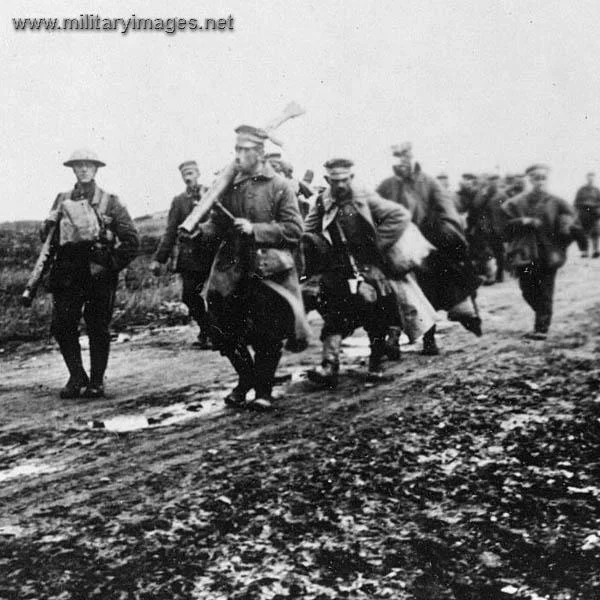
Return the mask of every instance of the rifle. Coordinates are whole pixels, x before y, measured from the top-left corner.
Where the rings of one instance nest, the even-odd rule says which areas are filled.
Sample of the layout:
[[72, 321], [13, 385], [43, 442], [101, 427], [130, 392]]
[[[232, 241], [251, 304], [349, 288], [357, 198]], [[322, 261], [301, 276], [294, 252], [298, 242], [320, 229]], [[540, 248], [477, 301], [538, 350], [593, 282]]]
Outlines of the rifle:
[[[192, 236], [194, 230], [203, 217], [207, 214], [224, 193], [236, 174], [236, 167], [235, 162], [230, 162], [219, 174], [215, 181], [207, 192], [178, 229], [183, 236]], [[266, 125], [265, 130], [268, 132], [272, 131], [288, 120], [304, 114], [305, 110], [296, 103], [293, 102], [288, 104], [282, 113]]]
[[41, 280], [43, 276], [47, 271], [54, 255], [55, 249], [53, 242], [54, 235], [58, 225], [55, 223], [50, 227], [37, 259], [27, 283], [24, 291], [20, 298], [20, 303], [25, 307], [30, 307], [34, 299]]

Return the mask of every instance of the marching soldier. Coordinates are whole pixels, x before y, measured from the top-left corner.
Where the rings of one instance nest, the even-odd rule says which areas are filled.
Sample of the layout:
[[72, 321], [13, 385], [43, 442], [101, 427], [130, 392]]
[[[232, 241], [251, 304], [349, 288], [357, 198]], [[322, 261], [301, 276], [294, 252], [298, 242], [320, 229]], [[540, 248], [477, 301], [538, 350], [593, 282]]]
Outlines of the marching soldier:
[[283, 175], [282, 156], [281, 152], [275, 151], [265, 153], [264, 157], [266, 162], [271, 166], [273, 170], [276, 174]]
[[291, 163], [287, 161], [281, 161], [281, 173], [290, 183], [299, 203], [299, 206], [302, 217], [305, 218], [310, 210], [310, 199], [313, 194], [313, 192], [305, 182], [294, 178], [293, 173], [293, 167]]
[[467, 219], [467, 237], [470, 247], [471, 255], [484, 284], [490, 285], [504, 280], [504, 258], [505, 254], [503, 232], [503, 220], [501, 214], [501, 206], [507, 198], [500, 190], [498, 174], [488, 175], [486, 186], [481, 190], [472, 203]]
[[[308, 372], [308, 379], [324, 387], [336, 387], [338, 380], [341, 341], [361, 325], [368, 332], [370, 343], [368, 378], [375, 379], [381, 378], [383, 358], [386, 353], [386, 335], [390, 325], [395, 325], [407, 311], [404, 285], [411, 285], [409, 281], [399, 282], [405, 275], [393, 253], [399, 241], [410, 224], [410, 214], [406, 208], [383, 199], [353, 183], [352, 161], [345, 159], [332, 159], [325, 163], [329, 187], [319, 195], [306, 220], [304, 241], [307, 275], [318, 277], [317, 307], [325, 320], [320, 338], [324, 344], [321, 366]], [[414, 338], [433, 326], [435, 312], [414, 283], [413, 289], [422, 295], [421, 304], [411, 306]]]
[[[239, 378], [238, 384], [224, 400], [228, 406], [262, 411], [271, 409], [274, 376], [281, 357], [284, 338], [293, 339], [297, 349], [305, 348], [309, 330], [304, 311], [295, 262], [295, 258], [302, 232], [302, 221], [296, 198], [288, 182], [276, 173], [265, 159], [264, 144], [268, 137], [267, 131], [243, 124], [236, 129], [236, 175], [208, 220], [199, 226], [200, 235], [207, 240], [216, 238], [220, 243], [205, 290], [210, 324], [210, 335], [215, 348], [229, 359]], [[247, 402], [247, 396], [251, 389], [255, 389], [255, 399]], [[254, 357], [250, 352], [249, 347], [254, 349]]]
[[[87, 398], [99, 398], [104, 396], [104, 376], [109, 356], [110, 344], [109, 326], [113, 311], [119, 271], [128, 265], [136, 255], [139, 245], [138, 234], [127, 210], [117, 197], [102, 190], [96, 183], [95, 178], [98, 168], [105, 166], [95, 153], [87, 150], [78, 150], [63, 165], [72, 168], [77, 180], [74, 189], [58, 195], [41, 233], [44, 239], [52, 231], [54, 236], [55, 256], [49, 275], [49, 288], [53, 295], [53, 309], [51, 331], [57, 341], [70, 375], [68, 382], [60, 393], [60, 398], [76, 398], [82, 395]], [[90, 377], [83, 368], [78, 329], [82, 313], [89, 339], [90, 361]]]
[[600, 189], [594, 185], [595, 174], [591, 172], [587, 174], [587, 183], [578, 190], [574, 203], [578, 218], [582, 231], [581, 240], [579, 244], [583, 258], [588, 258], [588, 236], [592, 240], [592, 258], [596, 258], [600, 257], [599, 243], [600, 231]]
[[566, 261], [566, 248], [572, 240], [572, 232], [574, 224], [574, 215], [572, 207], [564, 200], [550, 194], [546, 191], [549, 167], [536, 163], [526, 170], [533, 187], [531, 191], [522, 193], [508, 200], [503, 204], [502, 209], [505, 219], [505, 233], [508, 243], [508, 259], [516, 272], [524, 299], [535, 312], [534, 332], [524, 335], [528, 339], [541, 340], [546, 339], [552, 317], [554, 288], [557, 271]]
[[454, 197], [455, 204], [460, 217], [460, 221], [463, 228], [466, 228], [466, 222], [468, 215], [477, 195], [477, 177], [471, 173], [463, 173], [459, 184], [459, 188]]
[[521, 193], [525, 190], [525, 176], [520, 173], [507, 173], [505, 177], [505, 187], [503, 193], [507, 198], [511, 198]]
[[[213, 244], [205, 243], [195, 239], [181, 239], [178, 245], [178, 254], [175, 270], [180, 274], [182, 282], [182, 300], [188, 308], [189, 314], [198, 324], [200, 328], [198, 338], [193, 344], [203, 349], [210, 349], [211, 345], [207, 335], [207, 330], [204, 301], [201, 296], [201, 291], [210, 271], [216, 249]], [[157, 277], [160, 273], [162, 265], [168, 261], [178, 240], [177, 235], [177, 228], [187, 217], [200, 200], [201, 192], [198, 182], [200, 172], [196, 161], [191, 160], [181, 163], [178, 167], [186, 187], [186, 191], [173, 198], [168, 216], [166, 231], [162, 237], [149, 268]]]
[[[472, 267], [468, 254], [468, 247], [456, 206], [435, 180], [423, 173], [418, 163], [413, 164], [412, 144], [407, 143], [391, 147], [396, 160], [393, 176], [385, 180], [378, 186], [377, 191], [382, 197], [403, 205], [409, 210], [413, 221], [427, 240], [439, 250], [429, 256], [423, 269], [418, 272], [418, 281], [426, 296], [436, 310], [447, 310], [449, 319], [459, 321], [466, 329], [481, 336], [481, 323], [474, 300], [479, 282]], [[423, 355], [436, 355], [440, 352], [435, 342], [435, 327], [423, 337]]]
[[448, 175], [443, 172], [439, 174], [436, 178], [443, 190], [450, 194], [450, 184]]

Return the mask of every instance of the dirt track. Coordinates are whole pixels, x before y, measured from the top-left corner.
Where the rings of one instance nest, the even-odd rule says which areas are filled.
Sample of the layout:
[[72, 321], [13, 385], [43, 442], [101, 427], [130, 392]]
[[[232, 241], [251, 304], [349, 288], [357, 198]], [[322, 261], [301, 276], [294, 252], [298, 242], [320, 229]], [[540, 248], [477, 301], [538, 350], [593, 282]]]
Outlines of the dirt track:
[[[318, 341], [302, 355], [286, 354], [279, 373], [292, 375], [292, 381], [279, 387], [278, 409], [270, 415], [238, 414], [222, 409], [221, 398], [235, 380], [226, 360], [215, 354], [192, 349], [193, 330], [185, 327], [145, 333], [113, 345], [107, 381], [108, 398], [98, 401], [62, 401], [56, 395], [67, 376], [54, 346], [25, 346], [3, 359], [0, 383], [0, 591], [0, 598], [455, 598], [595, 598], [600, 592], [594, 566], [600, 552], [591, 536], [600, 528], [600, 458], [597, 420], [578, 436], [570, 430], [600, 411], [600, 262], [574, 258], [559, 274], [553, 330], [547, 342], [524, 342], [519, 337], [532, 326], [532, 316], [513, 281], [480, 290], [485, 335], [480, 340], [453, 324], [441, 322], [442, 357], [427, 358], [406, 347], [403, 362], [387, 366], [395, 381], [375, 386], [364, 384], [356, 373], [346, 373], [336, 393], [315, 393], [300, 373], [319, 359]], [[546, 470], [543, 479], [558, 482], [566, 506], [552, 504], [541, 523], [535, 514], [557, 499], [529, 490], [523, 464]], [[519, 459], [535, 438], [538, 450], [558, 444], [549, 464]], [[346, 348], [346, 369], [358, 371], [365, 348], [359, 334]], [[569, 549], [551, 564], [543, 558], [559, 543]], [[504, 491], [483, 492], [497, 485], [495, 468], [502, 470]], [[577, 451], [562, 446], [573, 434]], [[452, 492], [463, 485], [470, 490], [460, 497]], [[571, 562], [567, 556], [592, 544]], [[393, 545], [393, 556], [403, 555], [395, 562], [386, 554]]]

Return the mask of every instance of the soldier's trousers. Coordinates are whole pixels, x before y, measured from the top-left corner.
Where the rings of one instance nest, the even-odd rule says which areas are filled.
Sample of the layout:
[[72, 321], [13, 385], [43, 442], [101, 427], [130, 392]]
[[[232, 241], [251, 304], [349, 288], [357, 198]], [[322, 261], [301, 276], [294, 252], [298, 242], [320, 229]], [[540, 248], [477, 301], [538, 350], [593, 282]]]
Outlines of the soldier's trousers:
[[57, 341], [63, 357], [71, 375], [76, 377], [83, 370], [79, 340], [79, 325], [82, 315], [86, 326], [89, 342], [91, 369], [90, 378], [93, 384], [100, 385], [102, 383], [108, 360], [110, 345], [110, 336], [109, 327], [113, 312], [117, 282], [116, 275], [109, 273], [96, 277], [82, 273], [82, 277], [65, 288], [55, 289], [53, 293], [53, 310], [51, 326], [51, 332]]
[[557, 269], [545, 267], [541, 265], [536, 264], [518, 268], [517, 273], [520, 287], [523, 297], [535, 312], [535, 332], [546, 333], [550, 327], [553, 311], [553, 299]]
[[393, 294], [383, 297], [379, 296], [375, 287], [363, 281], [359, 284], [358, 293], [352, 294], [347, 280], [343, 275], [334, 272], [324, 274], [321, 284], [321, 295], [322, 299], [318, 310], [323, 317], [324, 323], [321, 335], [321, 341], [332, 335], [340, 335], [344, 337], [351, 335], [356, 328], [363, 327], [371, 339], [385, 339], [389, 325], [397, 324], [398, 312]]
[[[254, 387], [258, 397], [266, 397], [270, 395], [276, 370], [282, 354], [283, 340], [294, 332], [294, 315], [286, 301], [278, 294], [257, 279], [251, 279], [242, 286], [239, 292], [225, 298], [215, 294], [209, 294], [208, 301], [209, 334], [215, 349], [228, 357], [240, 378], [239, 387], [250, 389]], [[252, 347], [255, 353], [253, 358], [249, 355], [248, 346]]]
[[490, 238], [490, 248], [496, 260], [497, 269], [496, 274], [496, 281], [502, 281], [504, 277], [505, 265], [505, 252], [506, 252], [503, 238], [499, 236], [494, 236]]
[[590, 208], [589, 210], [581, 209], [578, 212], [579, 221], [581, 225], [582, 232], [577, 241], [579, 248], [582, 252], [588, 252], [588, 236], [592, 241], [592, 248], [593, 252], [598, 252], [599, 247], [600, 229], [600, 216], [597, 215], [594, 209]]
[[198, 324], [203, 332], [206, 326], [206, 311], [204, 302], [201, 296], [201, 292], [207, 276], [205, 272], [201, 271], [180, 271], [182, 282], [182, 301], [188, 308], [189, 314]]

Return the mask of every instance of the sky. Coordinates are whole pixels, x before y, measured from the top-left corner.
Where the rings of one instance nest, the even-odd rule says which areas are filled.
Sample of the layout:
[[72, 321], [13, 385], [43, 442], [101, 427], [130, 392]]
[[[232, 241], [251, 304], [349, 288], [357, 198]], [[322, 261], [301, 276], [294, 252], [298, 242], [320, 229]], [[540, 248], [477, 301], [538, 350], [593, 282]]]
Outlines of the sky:
[[[336, 155], [354, 159], [357, 178], [372, 187], [391, 173], [391, 144], [412, 140], [415, 157], [432, 176], [447, 171], [455, 188], [462, 171], [519, 172], [533, 162], [545, 162], [552, 167], [549, 189], [571, 201], [588, 170], [600, 170], [600, 3], [596, 0], [416, 0], [287, 0], [171, 1], [13, 0], [0, 6], [0, 190], [0, 221], [43, 218], [57, 193], [72, 188], [75, 176], [62, 164], [76, 148], [91, 147], [107, 164], [96, 176], [101, 187], [120, 196], [134, 217], [167, 209], [173, 196], [184, 190], [176, 165], [186, 159], [197, 159], [205, 182], [233, 158], [234, 128], [243, 123], [264, 126], [292, 99], [306, 108], [306, 114], [283, 125], [277, 133], [298, 177], [309, 167], [321, 178], [323, 161]], [[211, 32], [111, 31], [15, 32], [13, 17], [75, 17], [83, 14], [127, 18], [227, 18], [233, 16], [233, 30]]]

